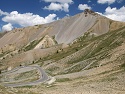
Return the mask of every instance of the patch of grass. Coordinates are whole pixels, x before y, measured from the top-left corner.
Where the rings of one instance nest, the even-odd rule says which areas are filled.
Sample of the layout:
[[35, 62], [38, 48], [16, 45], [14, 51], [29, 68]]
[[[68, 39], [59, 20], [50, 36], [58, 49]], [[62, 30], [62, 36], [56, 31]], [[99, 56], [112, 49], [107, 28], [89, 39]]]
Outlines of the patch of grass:
[[27, 86], [16, 87], [17, 88], [33, 88], [33, 86], [31, 85], [25, 85]]
[[10, 53], [11, 52], [13, 51], [7, 51], [2, 53], [1, 52], [0, 57], [4, 57], [3, 56]]
[[76, 72], [78, 72], [83, 69], [83, 67], [79, 65], [77, 65], [73, 67], [68, 69], [63, 72], [59, 73], [60, 74], [66, 74]]
[[30, 44], [23, 49], [26, 51], [33, 49], [43, 38], [43, 37], [39, 40], [35, 40], [31, 42], [30, 43]]
[[58, 79], [55, 81], [60, 82], [72, 81], [72, 80], [68, 78], [64, 78], [62, 79]]
[[[104, 75], [105, 74], [107, 74], [117, 70], [117, 68], [116, 69], [112, 69], [112, 70], [105, 71], [97, 75]], [[110, 76], [113, 76], [113, 74], [115, 74], [115, 73], [112, 74]], [[116, 73], [117, 73], [117, 72]]]
[[[31, 82], [39, 79], [38, 78], [37, 70], [31, 70], [31, 71], [20, 73], [14, 74], [6, 75], [6, 79], [5, 76], [0, 76], [0, 78], [3, 82], [11, 84], [18, 83], [27, 82]], [[12, 78], [13, 81], [11, 81]]]
[[51, 72], [59, 69], [59, 67], [52, 67], [47, 70]]
[[42, 61], [45, 61], [41, 58], [37, 60], [32, 63], [33, 64], [39, 64], [41, 66], [45, 63]]
[[96, 62], [98, 61], [95, 61], [91, 66], [90, 64], [90, 68], [89, 66], [86, 70], [88, 70], [96, 67], [100, 65]]
[[120, 29], [119, 29], [115, 31], [109, 32], [100, 36], [96, 37], [95, 37], [90, 41], [97, 41], [97, 45], [98, 44], [96, 48], [95, 47], [93, 51], [92, 49], [91, 55], [90, 53], [87, 57], [89, 58], [97, 55], [98, 54], [99, 56], [98, 52], [99, 53], [101, 54], [99, 55], [103, 54], [101, 53], [106, 53], [105, 54], [109, 51], [110, 51], [115, 48], [121, 45], [122, 45], [122, 44], [125, 39], [125, 37], [122, 36], [125, 35], [125, 31], [124, 30], [122, 31], [118, 31], [123, 29], [124, 28]]
[[125, 63], [120, 66], [124, 68], [125, 68]]
[[[59, 52], [57, 51], [58, 52], [54, 54], [44, 58], [43, 60], [45, 61], [48, 60], [56, 60], [57, 61], [70, 55], [74, 53], [75, 51], [76, 53], [76, 46], [75, 48], [71, 48], [63, 49], [64, 50]], [[80, 50], [82, 48], [77, 48], [77, 50]]]
[[[105, 76], [101, 79], [98, 81], [105, 82], [106, 81], [111, 82], [115, 80], [120, 79], [116, 76], [120, 73], [121, 75], [122, 71], [124, 74], [124, 71], [120, 69], [120, 71], [119, 68], [115, 68], [117, 69], [114, 69], [100, 73], [99, 75], [110, 74], [106, 76]], [[115, 71], [118, 70], [119, 70], [119, 71]]]
[[83, 61], [79, 62], [76, 64], [72, 66], [63, 72], [63, 74], [71, 73], [75, 72], [79, 72], [80, 71], [92, 62], [93, 62], [93, 60], [89, 60], [87, 61]]
[[5, 54], [0, 54], [0, 57], [3, 57], [4, 55]]
[[32, 77], [31, 76], [33, 77], [38, 75], [36, 74], [37, 70], [36, 70], [31, 70], [33, 71], [29, 71], [27, 72], [21, 73], [14, 78], [16, 80], [20, 80], [24, 79], [28, 77]]
[[102, 79], [101, 78], [101, 82], [105, 82], [106, 81], [111, 82], [118, 79], [117, 77], [106, 77]]
[[125, 63], [121, 65], [121, 69], [122, 67], [125, 71]]
[[13, 94], [8, 91], [10, 90], [6, 88], [0, 84], [0, 94]]
[[52, 35], [52, 38], [55, 43], [55, 44], [59, 44], [58, 43], [55, 38], [55, 34], [53, 37]]

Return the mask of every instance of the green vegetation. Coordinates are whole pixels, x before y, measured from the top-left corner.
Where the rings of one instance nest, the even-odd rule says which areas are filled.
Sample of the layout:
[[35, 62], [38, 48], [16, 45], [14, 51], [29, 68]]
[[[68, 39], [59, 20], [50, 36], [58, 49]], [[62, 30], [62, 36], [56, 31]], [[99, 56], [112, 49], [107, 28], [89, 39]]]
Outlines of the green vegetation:
[[54, 39], [55, 44], [59, 44], [58, 43], [55, 38], [55, 34], [54, 36], [52, 36], [53, 41]]
[[[42, 59], [46, 61], [47, 60], [53, 60], [57, 61], [70, 55], [76, 52], [77, 51], [81, 50], [83, 47], [83, 46], [78, 46], [80, 47], [76, 46], [76, 44], [71, 47], [67, 47], [69, 48], [62, 49], [62, 51], [57, 51], [57, 53], [46, 57]], [[88, 43], [84, 45], [85, 48], [85, 45], [89, 44]], [[60, 48], [60, 50], [61, 50], [61, 49]]]
[[124, 35], [125, 35], [125, 31], [119, 31], [115, 30], [117, 31], [113, 31], [97, 37], [95, 37], [90, 41], [96, 41], [97, 47], [92, 50], [91, 53], [92, 54], [90, 54], [85, 58], [90, 58], [94, 56], [102, 55], [101, 59], [102, 58], [103, 59], [110, 56], [108, 53], [108, 52], [117, 47], [121, 45], [123, 42], [125, 38]]
[[100, 75], [109, 73], [113, 71], [114, 70], [108, 70], [110, 71], [105, 71], [99, 74]]
[[47, 70], [49, 71], [54, 71], [60, 68], [58, 67], [52, 67]]
[[117, 77], [106, 77], [102, 79], [101, 78], [101, 82], [105, 82], [106, 81], [111, 82], [118, 79]]
[[[7, 74], [5, 78], [5, 76], [1, 76], [0, 79], [4, 79], [2, 81], [4, 80], [5, 83], [14, 84], [16, 83], [20, 83], [24, 82], [22, 83], [31, 82], [39, 79], [38, 78], [37, 70], [32, 70], [30, 71], [29, 71], [21, 73], [14, 74], [8, 75]], [[10, 81], [13, 80], [12, 82]]]
[[68, 69], [63, 72], [59, 73], [61, 74], [65, 74], [69, 73], [78, 72], [82, 70], [85, 66], [84, 67], [84, 62], [83, 65], [81, 64], [76, 65]]
[[17, 77], [13, 78], [16, 80], [20, 80], [25, 79], [29, 77], [33, 77], [38, 76], [37, 74], [37, 70], [31, 70], [33, 71], [29, 71], [27, 72], [21, 73], [15, 76]]
[[[119, 46], [124, 42], [125, 38], [125, 30], [121, 30], [124, 28], [116, 30], [115, 31], [109, 32], [100, 36], [94, 37], [93, 37], [88, 33], [83, 36], [82, 36], [74, 43], [69, 47], [65, 49], [61, 50], [63, 51], [58, 51], [56, 54], [45, 57], [47, 58], [41, 59], [44, 61], [49, 60], [53, 60], [57, 61], [64, 58], [64, 62], [65, 60], [65, 58], [70, 55], [78, 51], [84, 51], [83, 55], [81, 55], [81, 56], [77, 58], [73, 58], [67, 62], [63, 63], [67, 65], [67, 70], [66, 70], [62, 72], [57, 74], [63, 74], [76, 72], [80, 71], [86, 66], [85, 62], [80, 64], [77, 62], [80, 62], [86, 60], [92, 60], [87, 64], [91, 64], [89, 63], [94, 62], [88, 69], [89, 69], [99, 66], [98, 63], [98, 61], [105, 59], [110, 59], [111, 55], [112, 57], [111, 51]], [[58, 70], [58, 68], [53, 68], [48, 71], [52, 74], [55, 70]], [[84, 48], [85, 48], [85, 50], [80, 50]], [[90, 45], [91, 44], [93, 45]]]
[[41, 66], [43, 66], [44, 63], [42, 58], [39, 59], [35, 61], [33, 61], [33, 64], [37, 64]]
[[13, 94], [8, 91], [10, 90], [8, 90], [0, 84], [0, 94]]
[[46, 70], [47, 73], [52, 76], [56, 76], [53, 74], [52, 73], [52, 72], [58, 70], [60, 68], [58, 67], [54, 66], [56, 67], [52, 67]]
[[125, 71], [125, 63], [121, 65], [121, 69], [122, 67]]
[[5, 51], [7, 52], [2, 52], [0, 55], [0, 57], [4, 57], [3, 56], [10, 53], [11, 52], [13, 51]]
[[5, 54], [0, 54], [0, 57], [3, 57], [4, 55]]
[[43, 38], [39, 39], [41, 40], [35, 40], [31, 42], [30, 43], [30, 44], [23, 49], [26, 51], [33, 49]]
[[58, 79], [55, 81], [59, 82], [63, 82], [70, 81], [72, 80], [68, 78], [64, 78], [62, 79]]
[[18, 88], [33, 88], [33, 86], [29, 85], [25, 85], [27, 86], [15, 87]]

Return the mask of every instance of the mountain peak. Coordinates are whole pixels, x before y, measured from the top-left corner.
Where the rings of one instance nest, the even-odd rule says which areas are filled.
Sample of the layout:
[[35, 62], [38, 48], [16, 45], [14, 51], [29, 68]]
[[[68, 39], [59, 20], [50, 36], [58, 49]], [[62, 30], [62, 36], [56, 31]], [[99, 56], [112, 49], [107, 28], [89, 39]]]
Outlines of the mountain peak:
[[87, 14], [85, 15], [90, 14], [95, 15], [97, 14], [93, 11], [89, 9], [85, 9], [84, 12], [84, 14]]

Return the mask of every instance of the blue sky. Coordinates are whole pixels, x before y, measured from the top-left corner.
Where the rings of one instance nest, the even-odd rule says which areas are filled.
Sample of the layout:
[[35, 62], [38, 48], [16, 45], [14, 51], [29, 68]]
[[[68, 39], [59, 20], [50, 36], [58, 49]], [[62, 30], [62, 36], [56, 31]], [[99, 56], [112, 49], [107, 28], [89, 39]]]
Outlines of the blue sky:
[[43, 24], [51, 22], [62, 18], [66, 16], [72, 16], [83, 11], [87, 8], [99, 13], [111, 19], [119, 21], [124, 21], [125, 23], [125, 0], [1, 0], [0, 3], [0, 31], [7, 31], [11, 30], [16, 27], [23, 27], [32, 26], [38, 24]]

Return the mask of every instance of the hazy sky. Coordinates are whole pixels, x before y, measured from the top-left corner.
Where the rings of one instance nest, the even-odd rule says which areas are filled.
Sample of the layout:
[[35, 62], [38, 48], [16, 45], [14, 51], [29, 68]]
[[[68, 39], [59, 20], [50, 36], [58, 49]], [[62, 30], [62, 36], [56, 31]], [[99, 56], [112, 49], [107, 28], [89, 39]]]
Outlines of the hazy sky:
[[62, 18], [66, 16], [72, 16], [83, 11], [87, 8], [99, 13], [105, 16], [114, 20], [120, 21], [124, 21], [125, 23], [125, 0], [0, 0], [0, 31], [11, 30], [15, 27], [21, 27], [32, 26], [38, 24], [43, 24], [51, 22]]

